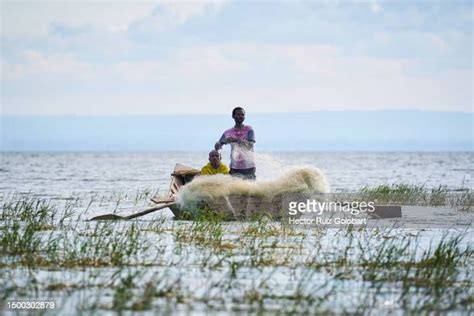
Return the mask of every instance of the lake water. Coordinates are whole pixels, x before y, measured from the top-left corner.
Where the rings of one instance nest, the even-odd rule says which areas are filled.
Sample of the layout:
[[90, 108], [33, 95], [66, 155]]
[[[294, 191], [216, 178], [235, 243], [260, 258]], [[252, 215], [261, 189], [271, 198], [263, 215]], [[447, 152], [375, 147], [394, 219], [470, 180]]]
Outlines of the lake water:
[[[0, 192], [28, 192], [54, 198], [69, 197], [74, 194], [125, 192], [134, 192], [145, 189], [167, 191], [170, 175], [176, 163], [181, 163], [198, 169], [207, 162], [207, 152], [163, 152], [161, 153], [0, 153]], [[474, 165], [474, 152], [413, 153], [389, 152], [380, 153], [328, 152], [310, 152], [294, 153], [256, 153], [258, 179], [270, 179], [278, 177], [291, 167], [303, 165], [317, 167], [325, 174], [333, 192], [342, 191], [356, 191], [365, 186], [375, 186], [383, 184], [399, 183], [423, 185], [428, 188], [442, 186], [455, 190], [461, 187], [473, 189]], [[223, 161], [229, 163], [228, 152], [223, 152]]]
[[[160, 312], [195, 314], [263, 311], [278, 312], [292, 311], [302, 313], [314, 312], [396, 314], [449, 307], [452, 312], [466, 313], [473, 310], [463, 302], [474, 295], [472, 276], [474, 260], [472, 254], [453, 270], [433, 269], [448, 275], [434, 275], [423, 265], [415, 266], [426, 253], [431, 254], [442, 241], [462, 239], [446, 252], [464, 258], [457, 251], [474, 243], [474, 213], [442, 207], [403, 206], [401, 223], [409, 224], [409, 229], [392, 228], [397, 219], [383, 219], [384, 228], [372, 230], [337, 230], [313, 227], [288, 231], [274, 223], [267, 227], [253, 222], [232, 222], [210, 225], [201, 222], [161, 220], [161, 211], [132, 221], [112, 222], [91, 222], [83, 220], [93, 216], [114, 211], [124, 214], [143, 209], [149, 202], [148, 196], [158, 190], [163, 193], [168, 190], [170, 174], [177, 162], [199, 169], [207, 160], [207, 152], [164, 152], [157, 153], [0, 153], [0, 197], [8, 202], [14, 193], [47, 200], [58, 207], [59, 218], [69, 209], [75, 214], [63, 224], [56, 221], [37, 231], [36, 236], [45, 240], [36, 247], [54, 246], [48, 251], [33, 251], [44, 266], [29, 265], [22, 260], [28, 256], [12, 256], [7, 253], [0, 256], [0, 292], [9, 293], [8, 299], [44, 299], [56, 301], [58, 309], [49, 314], [72, 314], [90, 310], [94, 313], [112, 312], [122, 300], [129, 311], [134, 301], [141, 301], [149, 286], [156, 289], [148, 315]], [[474, 156], [473, 152], [431, 153], [267, 153], [256, 154], [258, 179], [274, 179], [296, 165], [317, 167], [325, 174], [333, 192], [354, 192], [365, 186], [398, 183], [424, 185], [427, 189], [442, 186], [454, 191], [460, 188], [473, 188]], [[124, 244], [138, 250], [124, 256], [119, 263], [106, 263], [102, 268], [90, 263], [93, 258], [107, 260], [108, 253]], [[10, 237], [8, 244], [19, 248], [16, 235], [18, 217], [6, 217], [1, 226], [0, 234]], [[437, 283], [437, 291], [431, 291], [431, 283], [418, 285], [411, 277], [421, 282], [449, 279], [450, 283]], [[405, 262], [414, 264], [409, 275], [396, 267]], [[392, 260], [396, 266], [376, 265]], [[223, 160], [227, 163], [229, 153], [225, 151]], [[440, 267], [447, 263], [436, 261]]]

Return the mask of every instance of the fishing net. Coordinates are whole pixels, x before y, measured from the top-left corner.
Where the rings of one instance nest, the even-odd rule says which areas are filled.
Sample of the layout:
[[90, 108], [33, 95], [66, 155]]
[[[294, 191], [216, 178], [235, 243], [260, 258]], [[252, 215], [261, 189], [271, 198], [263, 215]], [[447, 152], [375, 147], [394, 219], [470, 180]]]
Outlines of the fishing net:
[[318, 169], [310, 167], [300, 167], [288, 171], [276, 180], [270, 181], [252, 181], [244, 180], [226, 175], [203, 176], [197, 177], [190, 183], [184, 186], [180, 191], [177, 198], [178, 203], [183, 206], [192, 206], [204, 201], [215, 200], [224, 197], [241, 195], [246, 196], [269, 198], [279, 195], [291, 193], [325, 193], [329, 192], [329, 186], [323, 173]]

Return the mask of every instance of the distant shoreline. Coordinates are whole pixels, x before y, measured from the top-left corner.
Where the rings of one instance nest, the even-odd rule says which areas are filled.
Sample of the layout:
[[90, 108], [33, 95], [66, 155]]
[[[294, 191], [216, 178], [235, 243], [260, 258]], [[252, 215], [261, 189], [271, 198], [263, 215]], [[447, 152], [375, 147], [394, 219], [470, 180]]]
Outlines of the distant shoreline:
[[[474, 151], [474, 113], [421, 111], [353, 111], [335, 112], [323, 111], [303, 113], [247, 113], [246, 124], [253, 126], [256, 137], [255, 152], [268, 151], [276, 151], [307, 152], [311, 151], [332, 152], [460, 152]], [[0, 116], [1, 135], [0, 140], [0, 151], [55, 151], [78, 152], [88, 151], [97, 152], [105, 151], [122, 152], [208, 151], [219, 138], [224, 130], [233, 125], [233, 121], [230, 115], [189, 115], [151, 116], [111, 116], [107, 117], [59, 116]]]

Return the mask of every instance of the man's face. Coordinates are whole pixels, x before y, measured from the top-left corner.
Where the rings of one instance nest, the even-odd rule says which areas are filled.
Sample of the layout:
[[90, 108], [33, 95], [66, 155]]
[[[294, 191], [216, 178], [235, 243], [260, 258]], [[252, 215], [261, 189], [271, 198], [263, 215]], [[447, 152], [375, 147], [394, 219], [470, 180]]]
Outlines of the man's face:
[[219, 166], [221, 159], [221, 157], [219, 153], [217, 152], [211, 152], [209, 155], [209, 160], [212, 166], [216, 168]]
[[235, 123], [240, 124], [244, 122], [245, 118], [245, 112], [241, 110], [236, 110], [234, 113], [233, 118], [235, 122]]

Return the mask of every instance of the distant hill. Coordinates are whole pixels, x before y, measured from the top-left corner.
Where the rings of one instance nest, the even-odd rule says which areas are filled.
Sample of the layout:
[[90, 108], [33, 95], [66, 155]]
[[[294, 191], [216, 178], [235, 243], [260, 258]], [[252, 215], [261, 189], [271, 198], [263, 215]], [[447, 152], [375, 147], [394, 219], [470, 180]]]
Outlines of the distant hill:
[[[254, 127], [257, 139], [256, 150], [278, 151], [473, 151], [474, 113], [452, 112], [394, 111], [363, 111], [288, 113], [248, 113], [246, 122]], [[190, 151], [209, 150], [225, 129], [234, 125], [230, 115], [206, 115], [88, 117], [80, 116], [0, 116], [0, 151]]]

